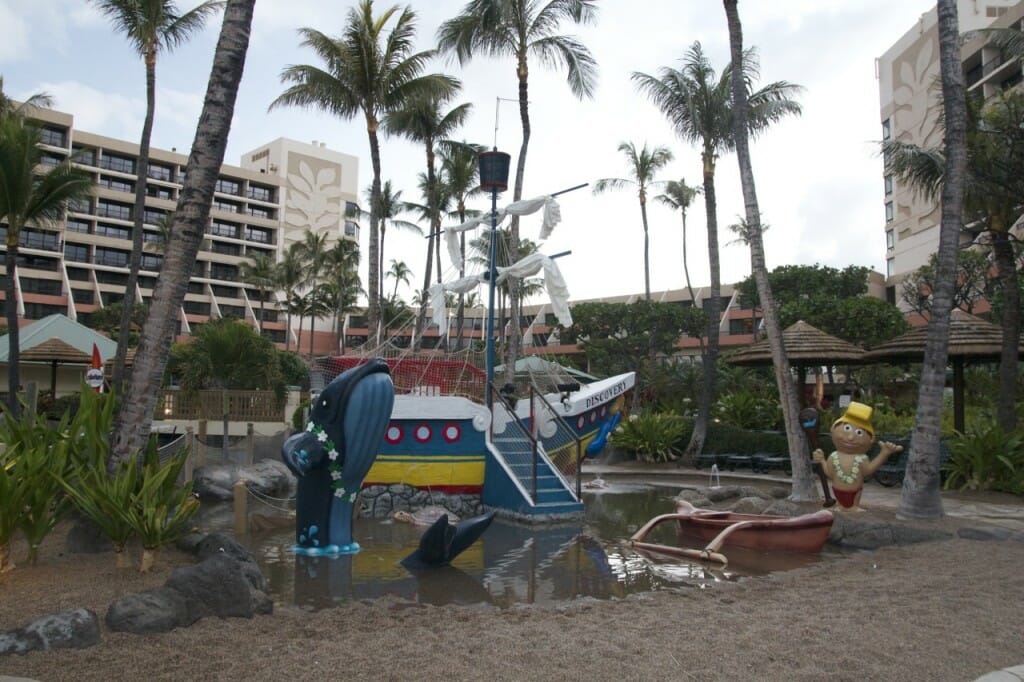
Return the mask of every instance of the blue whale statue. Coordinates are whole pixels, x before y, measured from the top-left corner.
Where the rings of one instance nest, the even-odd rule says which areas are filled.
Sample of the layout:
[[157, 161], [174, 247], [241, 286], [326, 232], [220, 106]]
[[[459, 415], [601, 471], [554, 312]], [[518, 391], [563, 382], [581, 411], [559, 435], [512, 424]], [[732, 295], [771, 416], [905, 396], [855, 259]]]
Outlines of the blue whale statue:
[[360, 551], [352, 536], [353, 506], [362, 484], [376, 457], [391, 416], [394, 399], [394, 388], [386, 361], [378, 358], [340, 374], [325, 387], [312, 405], [306, 430], [290, 436], [282, 446], [282, 459], [298, 479], [296, 506], [296, 552], [311, 555], [350, 554]]

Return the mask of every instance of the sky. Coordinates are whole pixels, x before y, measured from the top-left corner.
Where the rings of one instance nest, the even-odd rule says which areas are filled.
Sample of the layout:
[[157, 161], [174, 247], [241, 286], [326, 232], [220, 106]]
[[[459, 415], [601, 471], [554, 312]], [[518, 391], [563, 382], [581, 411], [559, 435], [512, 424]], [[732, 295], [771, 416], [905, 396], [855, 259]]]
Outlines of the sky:
[[[757, 47], [761, 68], [759, 85], [782, 80], [802, 86], [802, 115], [781, 121], [752, 143], [751, 150], [769, 269], [785, 264], [862, 265], [884, 272], [885, 256], [882, 162], [876, 151], [881, 135], [875, 61], [934, 5], [934, 0], [742, 0], [739, 5], [746, 46]], [[597, 179], [629, 177], [626, 157], [616, 149], [622, 141], [669, 147], [675, 159], [658, 177], [701, 184], [699, 149], [678, 138], [660, 112], [633, 86], [632, 72], [656, 74], [662, 66], [678, 68], [688, 48], [698, 40], [718, 72], [729, 61], [726, 15], [720, 0], [603, 0], [594, 25], [563, 25], [562, 33], [574, 35], [590, 49], [599, 65], [598, 87], [593, 99], [575, 100], [562, 73], [532, 62], [529, 79], [532, 134], [527, 158], [524, 199], [590, 182], [589, 187], [561, 196], [562, 222], [540, 249], [547, 254], [572, 251], [557, 260], [574, 300], [644, 292], [643, 231], [636, 191], [625, 189], [594, 196], [591, 190]], [[129, 44], [87, 0], [0, 0], [0, 69], [7, 94], [19, 99], [40, 91], [53, 95], [56, 109], [74, 114], [77, 129], [133, 141], [139, 139], [145, 110], [144, 65]], [[250, 45], [224, 162], [238, 166], [242, 154], [278, 137], [317, 142], [359, 158], [359, 188], [367, 188], [373, 178], [363, 117], [347, 121], [302, 108], [267, 108], [284, 89], [278, 75], [287, 64], [318, 64], [312, 52], [299, 48], [298, 28], [310, 27], [339, 36], [352, 0], [258, 0]], [[474, 111], [458, 137], [512, 153], [513, 174], [522, 136], [516, 103], [517, 83], [513, 59], [478, 57], [465, 66], [441, 57], [430, 62], [429, 71], [453, 74], [464, 84], [456, 103], [471, 102]], [[162, 54], [157, 66], [157, 108], [152, 146], [188, 153], [202, 102], [221, 20], [218, 14], [203, 32], [173, 52]], [[716, 180], [723, 283], [737, 282], [750, 274], [749, 250], [736, 242], [728, 226], [739, 222], [744, 212], [736, 156], [728, 153], [718, 161]], [[648, 203], [652, 291], [684, 287], [682, 216], [654, 202]], [[424, 148], [397, 138], [384, 138], [381, 151], [383, 177], [403, 191], [403, 199], [418, 202], [417, 175], [425, 170]], [[410, 232], [387, 230], [384, 258], [404, 260], [415, 275], [412, 285], [398, 289], [407, 301], [421, 284], [426, 240]], [[687, 214], [688, 264], [694, 287], [709, 284], [704, 200], [698, 199]], [[432, 49], [438, 26], [462, 10], [464, 0], [411, 0], [417, 15], [417, 49]], [[540, 217], [523, 218], [521, 234], [537, 241]], [[489, 209], [489, 199], [479, 198], [472, 207]], [[194, 0], [178, 0], [179, 8], [191, 8]], [[498, 204], [511, 202], [511, 187]], [[360, 241], [366, 259], [366, 228]]]

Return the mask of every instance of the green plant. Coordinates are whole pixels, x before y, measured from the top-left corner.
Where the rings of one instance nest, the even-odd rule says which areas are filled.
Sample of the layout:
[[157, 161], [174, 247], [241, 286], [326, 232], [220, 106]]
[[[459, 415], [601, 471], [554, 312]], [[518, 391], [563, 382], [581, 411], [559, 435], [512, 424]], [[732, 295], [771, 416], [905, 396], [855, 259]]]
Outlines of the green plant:
[[709, 423], [707, 438], [703, 450], [704, 454], [737, 454], [741, 455], [766, 454], [785, 457], [789, 456], [788, 443], [784, 433], [773, 431], [759, 431], [747, 430], [728, 423]]
[[306, 418], [308, 409], [311, 405], [311, 401], [309, 398], [305, 398], [298, 404], [291, 417], [291, 424], [295, 432], [303, 431], [306, 426]]
[[714, 416], [722, 422], [748, 429], [773, 429], [782, 427], [782, 415], [781, 408], [776, 397], [764, 397], [748, 391], [737, 391], [722, 396], [715, 404], [713, 410]]
[[[52, 477], [50, 472], [64, 472], [69, 466], [72, 451], [69, 446], [69, 419], [65, 414], [57, 428], [50, 428], [44, 416], [25, 411], [17, 418], [6, 408], [3, 413], [3, 424], [0, 428], [0, 442], [4, 447], [0, 467], [4, 472], [3, 482], [0, 486], [5, 501], [0, 506], [4, 519], [0, 524], [0, 546], [8, 547], [15, 528], [21, 531], [29, 546], [28, 561], [30, 565], [35, 563], [39, 546], [44, 538], [70, 510], [70, 503], [60, 492], [60, 487]], [[0, 550], [0, 555], [9, 556], [9, 550]]]
[[685, 442], [692, 427], [690, 421], [675, 414], [652, 412], [634, 415], [619, 425], [611, 435], [611, 440], [614, 445], [626, 451], [635, 453], [637, 459], [643, 461], [668, 461], [677, 459], [681, 451], [680, 445]]
[[949, 441], [950, 459], [942, 468], [946, 474], [944, 488], [971, 489], [989, 489], [1024, 494], [1024, 436], [1018, 433], [1006, 433], [994, 422], [987, 422], [969, 430], [964, 434], [957, 434]]

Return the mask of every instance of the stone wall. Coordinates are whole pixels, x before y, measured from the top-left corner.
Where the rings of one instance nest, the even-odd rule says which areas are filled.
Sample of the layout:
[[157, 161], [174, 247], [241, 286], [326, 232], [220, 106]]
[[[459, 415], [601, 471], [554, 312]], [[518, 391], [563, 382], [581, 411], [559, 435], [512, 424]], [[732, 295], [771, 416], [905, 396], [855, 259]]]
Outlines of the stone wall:
[[426, 506], [442, 506], [458, 518], [464, 519], [483, 514], [483, 508], [480, 497], [476, 495], [448, 494], [437, 491], [427, 491], [403, 484], [369, 486], [361, 490], [361, 509], [359, 513], [365, 518], [385, 518], [397, 511], [414, 512]]

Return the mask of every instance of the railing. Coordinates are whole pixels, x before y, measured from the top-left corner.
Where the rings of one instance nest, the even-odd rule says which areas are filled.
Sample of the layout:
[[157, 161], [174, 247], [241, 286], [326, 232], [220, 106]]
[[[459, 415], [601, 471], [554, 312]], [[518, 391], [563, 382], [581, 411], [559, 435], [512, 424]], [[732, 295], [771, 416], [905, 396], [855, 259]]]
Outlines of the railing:
[[236, 422], [276, 422], [285, 421], [284, 408], [284, 400], [280, 400], [273, 391], [207, 390], [191, 392], [171, 389], [163, 391], [156, 412], [158, 418], [187, 420], [196, 419], [213, 419], [227, 417], [228, 420]]
[[530, 390], [532, 435], [541, 443], [553, 466], [556, 473], [564, 478], [568, 477], [567, 483], [575, 492], [577, 500], [581, 497], [582, 479], [580, 473], [580, 467], [583, 457], [582, 443], [575, 430], [559, 415], [557, 411], [547, 400], [535, 384], [531, 384]]
[[[515, 477], [528, 489], [531, 503], [537, 504], [538, 454], [538, 442], [533, 436], [530, 429], [514, 412], [515, 398], [511, 397], [507, 400], [491, 383], [489, 387], [492, 404], [491, 408], [492, 416], [490, 428], [491, 441], [502, 455]], [[495, 423], [504, 424], [504, 428], [495, 434]]]

